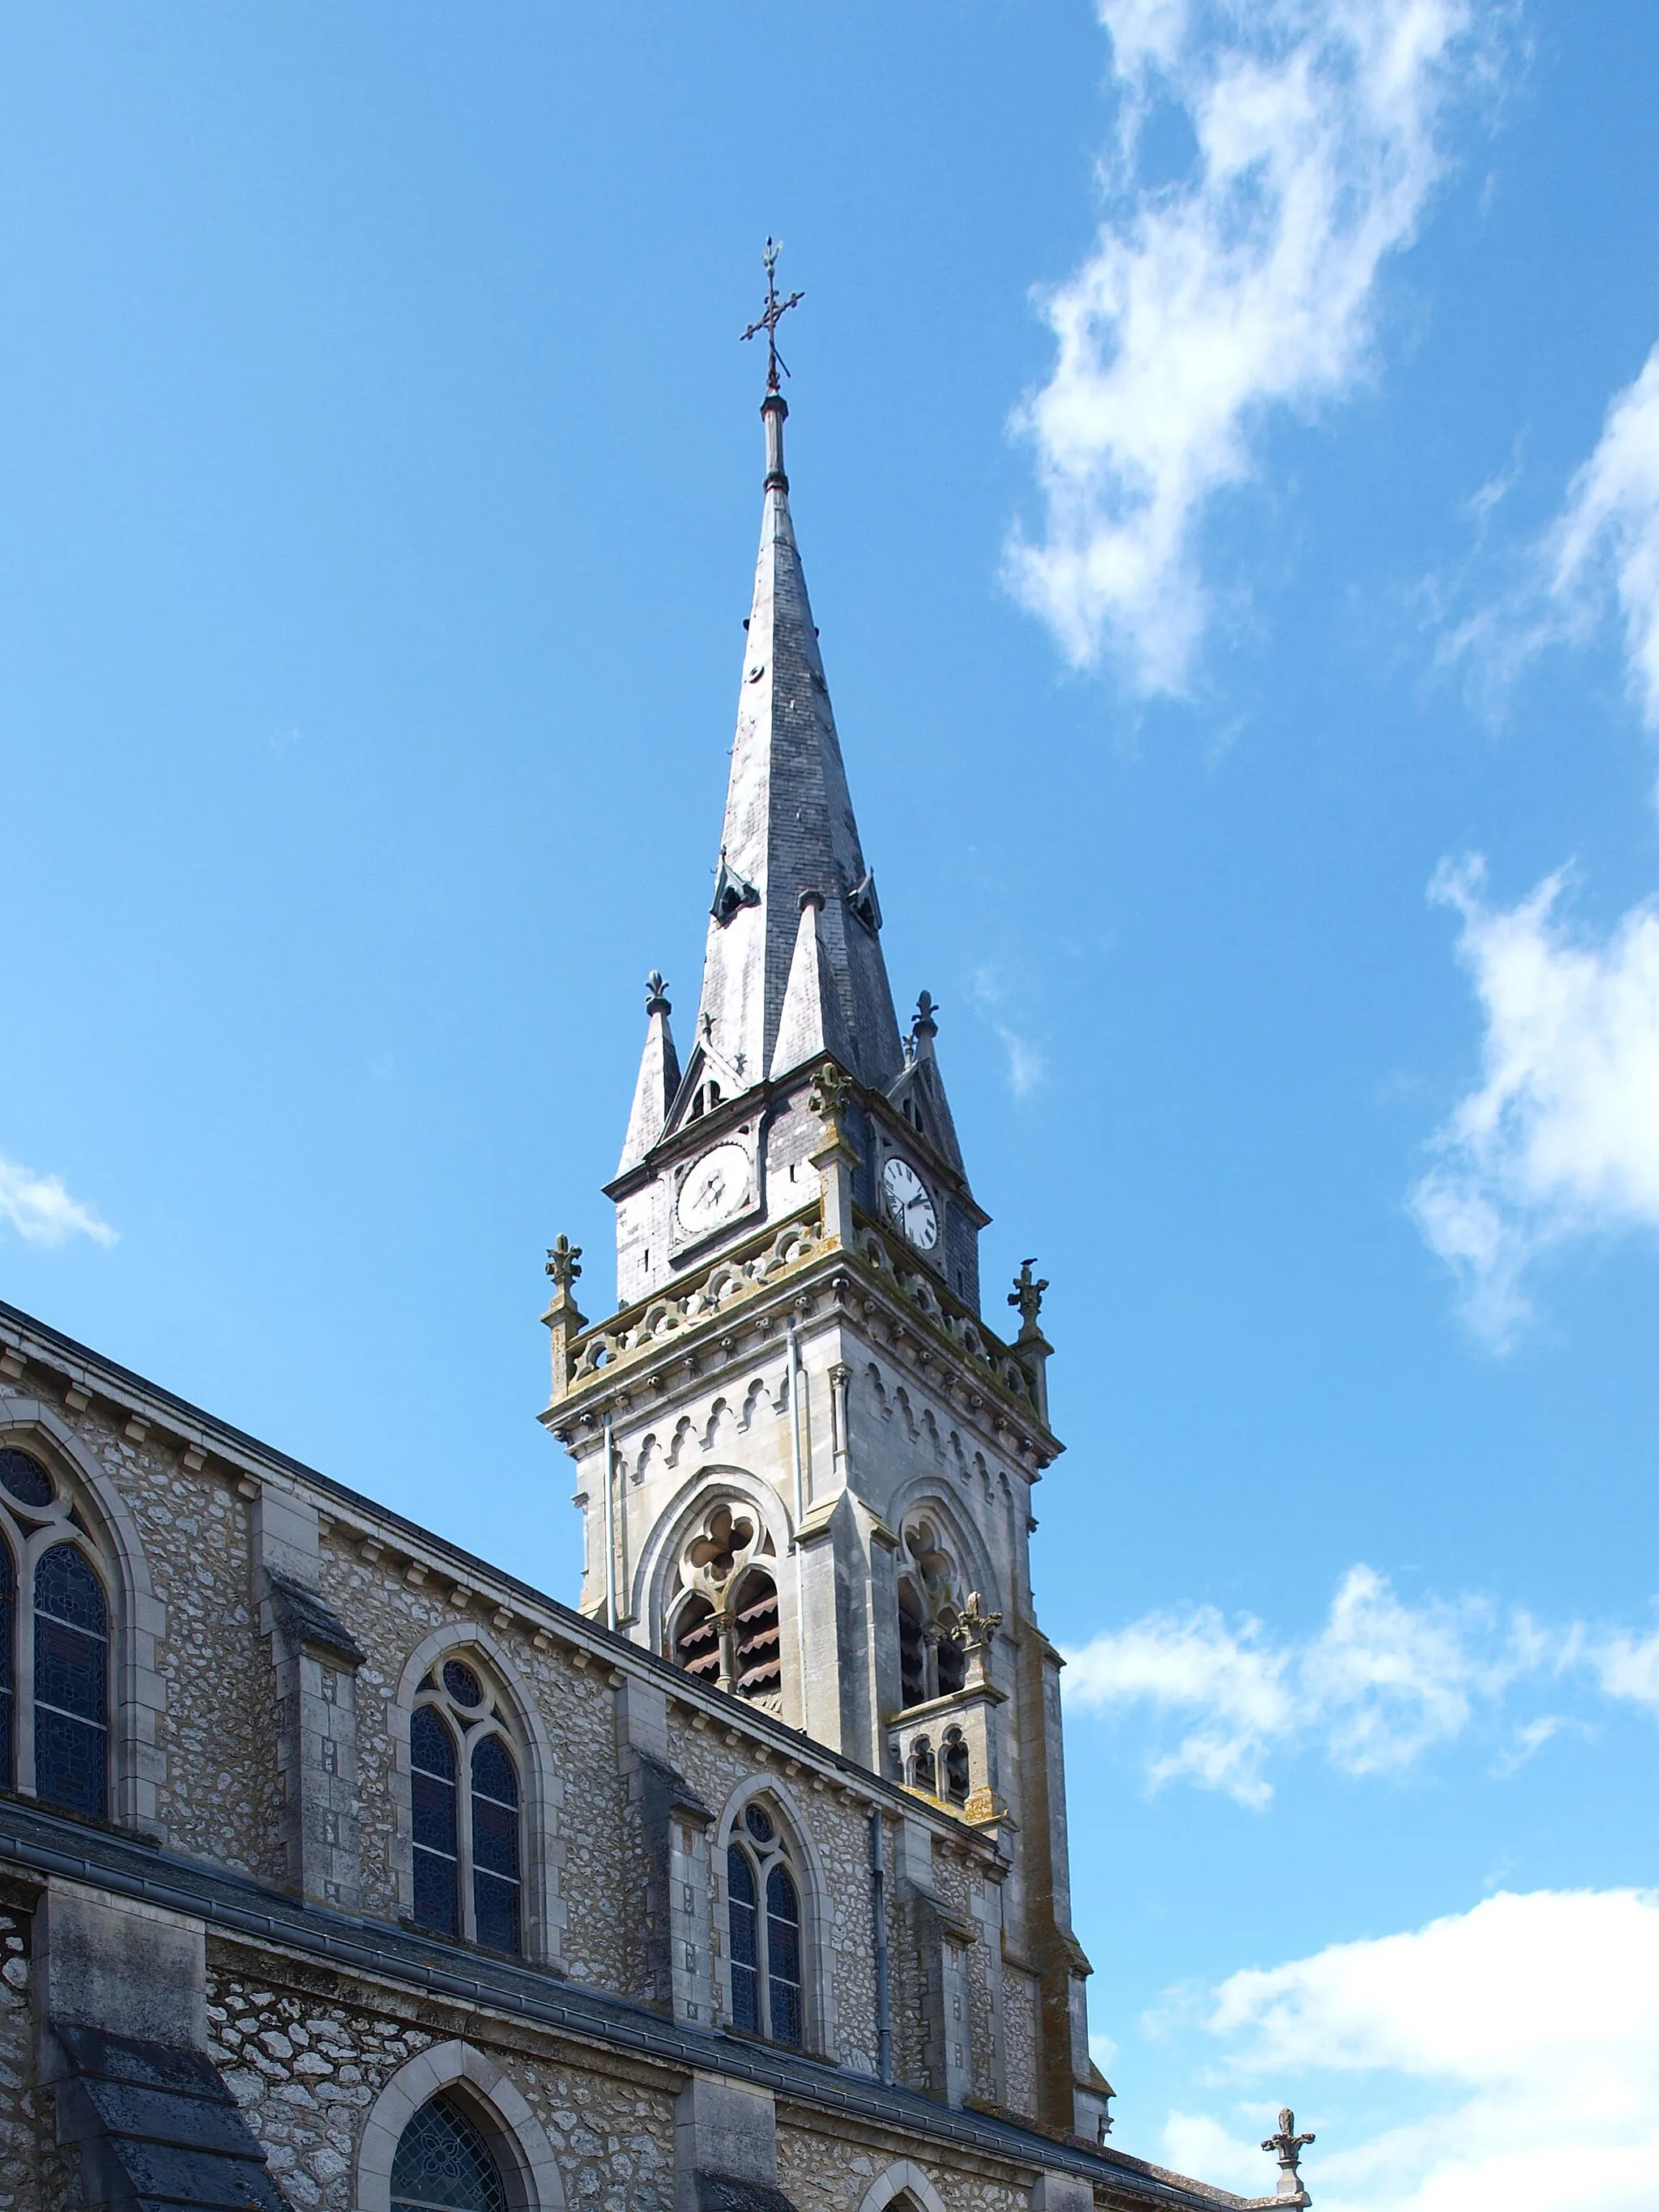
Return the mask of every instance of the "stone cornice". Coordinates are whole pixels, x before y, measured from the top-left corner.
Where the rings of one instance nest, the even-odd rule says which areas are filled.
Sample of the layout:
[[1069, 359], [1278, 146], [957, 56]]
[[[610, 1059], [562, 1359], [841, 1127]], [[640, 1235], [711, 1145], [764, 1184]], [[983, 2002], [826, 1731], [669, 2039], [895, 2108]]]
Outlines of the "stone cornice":
[[855, 1215], [856, 1244], [847, 1245], [823, 1239], [818, 1207], [814, 1202], [569, 1340], [564, 1350], [568, 1378], [540, 1419], [570, 1449], [593, 1434], [605, 1414], [629, 1410], [641, 1392], [665, 1389], [670, 1371], [691, 1363], [697, 1376], [711, 1380], [753, 1356], [755, 1338], [769, 1342], [793, 1312], [804, 1321], [836, 1316], [884, 1330], [890, 1348], [926, 1372], [988, 1443], [1036, 1476], [1064, 1449], [1037, 1413], [1030, 1378], [1011, 1347], [877, 1223], [860, 1212]]

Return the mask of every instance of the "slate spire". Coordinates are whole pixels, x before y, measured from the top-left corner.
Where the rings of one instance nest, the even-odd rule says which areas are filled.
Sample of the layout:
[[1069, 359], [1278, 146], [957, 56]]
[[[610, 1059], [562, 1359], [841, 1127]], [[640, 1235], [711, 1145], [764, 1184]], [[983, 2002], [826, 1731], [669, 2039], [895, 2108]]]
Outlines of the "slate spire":
[[773, 389], [762, 404], [767, 451], [762, 528], [697, 1023], [698, 1043], [745, 1088], [831, 1053], [865, 1084], [885, 1091], [902, 1073], [904, 1059], [879, 940], [880, 907], [862, 854], [790, 512], [782, 444], [787, 402]]
[[622, 1174], [644, 1158], [663, 1133], [680, 1083], [680, 1068], [669, 1022], [672, 1008], [660, 973], [653, 970], [647, 980], [646, 1009], [648, 1028], [618, 1172]]

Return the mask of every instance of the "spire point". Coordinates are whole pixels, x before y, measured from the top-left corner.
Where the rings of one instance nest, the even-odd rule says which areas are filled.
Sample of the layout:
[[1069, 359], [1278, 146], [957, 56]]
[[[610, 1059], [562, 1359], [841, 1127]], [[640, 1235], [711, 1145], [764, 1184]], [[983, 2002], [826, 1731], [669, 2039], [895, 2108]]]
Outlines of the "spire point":
[[665, 980], [659, 971], [652, 969], [646, 979], [646, 1011], [648, 1016], [672, 1014], [672, 1006], [665, 995]]

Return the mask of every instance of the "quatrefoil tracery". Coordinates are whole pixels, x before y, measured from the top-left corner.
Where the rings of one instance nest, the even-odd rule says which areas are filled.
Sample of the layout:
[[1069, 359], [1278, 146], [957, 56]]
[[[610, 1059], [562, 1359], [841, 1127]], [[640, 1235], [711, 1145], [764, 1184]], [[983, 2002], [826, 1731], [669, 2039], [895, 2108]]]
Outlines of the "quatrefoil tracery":
[[748, 1514], [734, 1513], [730, 1504], [721, 1502], [710, 1510], [699, 1533], [689, 1543], [684, 1554], [688, 1581], [717, 1593], [723, 1591], [738, 1566], [745, 1562], [755, 1549], [757, 1525]]

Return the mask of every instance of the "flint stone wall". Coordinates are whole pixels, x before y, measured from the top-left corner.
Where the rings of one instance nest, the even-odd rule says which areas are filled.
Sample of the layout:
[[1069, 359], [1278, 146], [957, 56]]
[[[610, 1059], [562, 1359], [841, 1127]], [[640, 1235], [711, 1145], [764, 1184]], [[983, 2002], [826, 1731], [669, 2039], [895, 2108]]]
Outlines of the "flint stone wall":
[[285, 1970], [285, 1962], [216, 1943], [208, 1966], [210, 2050], [295, 2212], [353, 2212], [356, 2153], [366, 2117], [392, 2075], [419, 2051], [461, 2035], [510, 2076], [549, 2137], [572, 2212], [674, 2212], [674, 2104], [671, 2089], [653, 2090], [617, 2067], [603, 2074], [535, 2051], [529, 2034], [506, 2036], [490, 2021], [390, 1992], [352, 1988]]
[[[777, 2136], [778, 2186], [800, 2212], [856, 2212], [871, 2187], [895, 2165], [908, 2161], [920, 2168], [950, 2212], [1030, 2212], [1029, 2193], [1013, 2185], [939, 2162], [932, 2154], [918, 2155], [916, 2147], [895, 2146], [887, 2151], [860, 2143], [848, 2134], [789, 2124], [781, 2115]], [[900, 2200], [908, 2212], [909, 2199]]]

